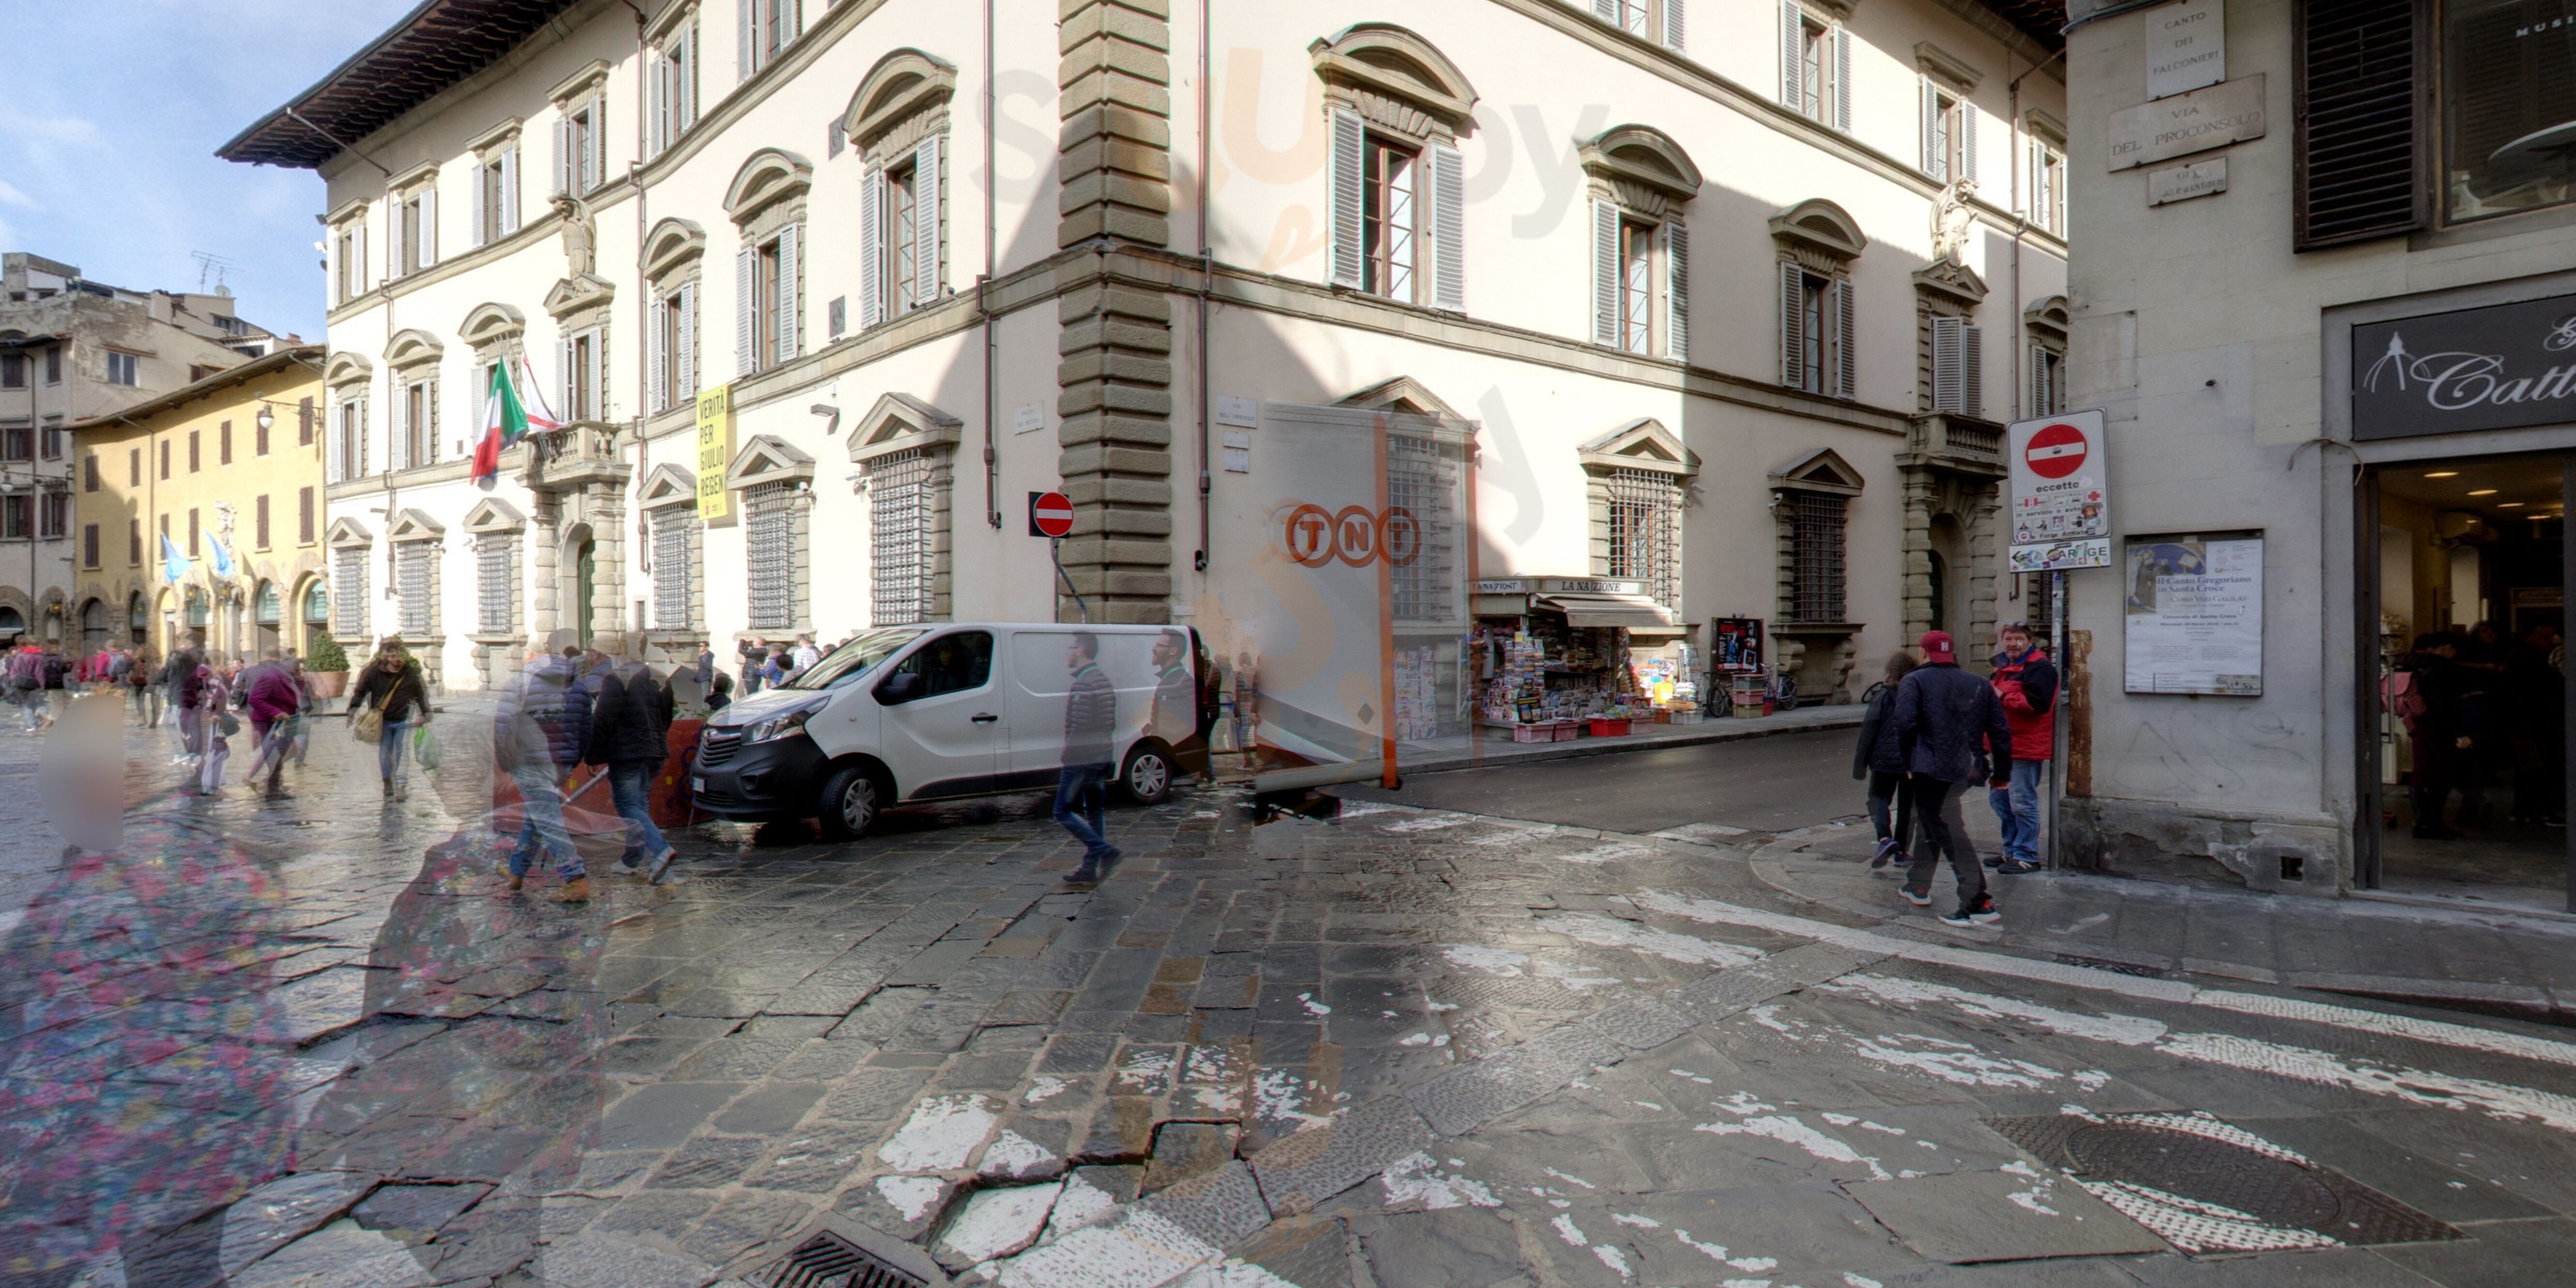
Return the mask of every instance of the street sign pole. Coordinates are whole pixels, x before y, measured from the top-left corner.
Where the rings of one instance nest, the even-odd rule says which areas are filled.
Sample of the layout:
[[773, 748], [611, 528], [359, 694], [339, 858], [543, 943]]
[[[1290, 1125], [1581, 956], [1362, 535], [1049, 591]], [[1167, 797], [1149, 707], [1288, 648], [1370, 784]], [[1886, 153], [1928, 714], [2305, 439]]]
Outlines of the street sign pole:
[[1076, 603], [1081, 623], [1089, 624], [1087, 605], [1061, 564], [1060, 552], [1062, 537], [1050, 538], [1052, 561], [1066, 592]]

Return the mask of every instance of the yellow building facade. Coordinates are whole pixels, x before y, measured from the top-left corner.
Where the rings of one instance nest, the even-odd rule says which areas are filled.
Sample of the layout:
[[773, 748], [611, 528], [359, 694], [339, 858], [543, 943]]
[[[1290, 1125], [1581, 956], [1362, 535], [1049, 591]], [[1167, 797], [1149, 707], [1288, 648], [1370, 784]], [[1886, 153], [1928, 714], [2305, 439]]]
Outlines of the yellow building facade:
[[[208, 648], [226, 656], [254, 657], [268, 646], [308, 652], [328, 621], [324, 503], [322, 348], [307, 346], [281, 350], [120, 412], [73, 424], [75, 581], [69, 637], [86, 653], [111, 644], [147, 643], [162, 656], [190, 630], [203, 630]], [[171, 549], [185, 568], [172, 578]]]

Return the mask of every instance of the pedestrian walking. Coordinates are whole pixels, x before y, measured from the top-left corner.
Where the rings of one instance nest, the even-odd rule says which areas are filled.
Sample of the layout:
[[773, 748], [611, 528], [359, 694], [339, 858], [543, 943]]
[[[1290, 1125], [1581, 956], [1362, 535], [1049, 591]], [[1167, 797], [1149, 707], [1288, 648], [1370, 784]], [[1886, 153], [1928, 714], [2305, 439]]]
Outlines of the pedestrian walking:
[[198, 757], [195, 780], [196, 793], [201, 796], [221, 795], [230, 748], [230, 737], [239, 731], [240, 722], [231, 709], [231, 690], [224, 669], [210, 662], [200, 664], [194, 708], [198, 730]]
[[547, 646], [536, 651], [506, 687], [494, 716], [495, 769], [510, 776], [521, 797], [521, 826], [503, 871], [509, 892], [519, 892], [541, 846], [554, 857], [562, 887], [549, 897], [558, 902], [584, 902], [591, 896], [584, 865], [564, 823], [562, 778], [583, 755], [588, 739], [590, 707], [579, 685], [578, 650], [569, 645], [569, 632], [556, 631]]
[[1952, 636], [1936, 629], [1920, 637], [1924, 664], [1903, 678], [1891, 717], [1899, 743], [1911, 747], [1908, 760], [1917, 824], [1923, 837], [1900, 893], [1906, 902], [1920, 907], [1932, 904], [1931, 883], [1943, 855], [1947, 854], [1960, 898], [1957, 910], [1938, 919], [1956, 927], [2000, 921], [1962, 818], [1959, 797], [1969, 784], [1982, 779], [1999, 788], [2011, 754], [2011, 735], [2001, 703], [1990, 684], [1958, 668]]
[[292, 746], [295, 718], [302, 708], [303, 691], [279, 648], [264, 649], [260, 662], [245, 671], [240, 679], [242, 702], [250, 717], [254, 751], [245, 773], [245, 781], [255, 783], [264, 767], [270, 773], [266, 791], [270, 799], [289, 799], [282, 786], [282, 769]]
[[762, 670], [766, 666], [770, 650], [768, 642], [765, 638], [755, 637], [738, 644], [739, 664], [739, 695], [745, 697], [756, 694], [762, 686]]
[[1170, 749], [1176, 774], [1194, 766], [1194, 773], [1202, 783], [1214, 782], [1208, 747], [1200, 726], [1200, 681], [1191, 669], [1189, 637], [1179, 629], [1168, 629], [1159, 633], [1149, 655], [1156, 670], [1155, 685], [1148, 716], [1148, 729]]
[[822, 655], [816, 646], [812, 634], [799, 635], [797, 643], [790, 655], [791, 674], [800, 675], [818, 663]]
[[430, 716], [423, 669], [397, 637], [386, 636], [350, 694], [349, 707], [353, 723], [360, 720], [364, 712], [372, 711], [380, 725], [376, 742], [383, 795], [388, 802], [407, 800], [409, 737], [416, 724], [426, 723]]
[[171, 654], [158, 674], [167, 717], [174, 731], [179, 753], [172, 763], [182, 763], [190, 760], [197, 750], [194, 732], [195, 721], [189, 713], [193, 695], [198, 683], [197, 675], [205, 659], [202, 633], [192, 632], [180, 649]]
[[2011, 735], [2010, 760], [2002, 775], [2008, 786], [1990, 791], [1988, 799], [2002, 826], [2002, 853], [1987, 865], [2002, 875], [2016, 875], [2039, 871], [2038, 783], [2054, 753], [2053, 708], [2058, 695], [2059, 677], [2046, 651], [2035, 644], [2026, 622], [2004, 622], [1998, 629], [1999, 652], [1994, 655], [1989, 680], [2003, 708]]
[[7, 677], [9, 699], [19, 707], [25, 733], [32, 734], [40, 731], [43, 696], [43, 652], [31, 641], [24, 641], [8, 656]]
[[320, 701], [304, 662], [294, 651], [288, 650], [285, 656], [299, 693], [298, 710], [290, 722], [291, 730], [290, 752], [298, 769], [305, 767], [308, 757], [313, 717], [319, 713]]
[[614, 808], [626, 822], [626, 840], [619, 867], [660, 884], [677, 856], [650, 816], [649, 788], [667, 756], [668, 732], [676, 706], [670, 688], [647, 665], [625, 659], [603, 676], [593, 707], [584, 761], [607, 768]]
[[1910, 866], [1914, 824], [1914, 805], [1908, 785], [1908, 747], [1899, 741], [1891, 717], [1901, 682], [1919, 665], [1911, 652], [1897, 649], [1887, 660], [1882, 679], [1869, 687], [1861, 698], [1866, 708], [1854, 755], [1853, 777], [1868, 782], [1866, 800], [1877, 843], [1869, 864], [1873, 872], [1891, 865]]
[[1099, 644], [1095, 633], [1082, 631], [1071, 634], [1066, 663], [1072, 676], [1066, 701], [1064, 746], [1053, 818], [1086, 847], [1081, 864], [1063, 879], [1066, 885], [1089, 885], [1103, 878], [1106, 866], [1122, 855], [1106, 838], [1105, 781], [1113, 772], [1116, 689], [1097, 664]]
[[153, 681], [156, 664], [150, 647], [138, 645], [127, 656], [127, 668], [120, 678], [132, 706], [132, 713], [139, 724], [146, 728], [155, 727], [159, 723], [161, 704], [161, 690]]
[[776, 688], [792, 676], [793, 672], [786, 644], [781, 643], [772, 645], [760, 673], [763, 688]]
[[43, 728], [50, 730], [67, 711], [71, 700], [77, 695], [77, 681], [72, 678], [76, 663], [56, 646], [47, 645], [42, 656], [42, 673], [44, 709]]

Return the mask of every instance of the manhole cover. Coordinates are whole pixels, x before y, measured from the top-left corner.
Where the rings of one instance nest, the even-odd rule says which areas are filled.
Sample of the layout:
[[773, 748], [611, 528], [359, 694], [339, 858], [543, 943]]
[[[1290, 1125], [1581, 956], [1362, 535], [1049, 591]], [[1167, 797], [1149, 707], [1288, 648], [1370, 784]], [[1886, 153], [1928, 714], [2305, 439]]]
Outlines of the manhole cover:
[[814, 1235], [771, 1268], [755, 1278], [762, 1288], [926, 1288], [927, 1280], [901, 1270], [827, 1230]]
[[2070, 1113], [2055, 1116], [1991, 1119], [1987, 1124], [2049, 1166], [2060, 1168], [2091, 1193], [2187, 1253], [2241, 1252], [2456, 1239], [2459, 1231], [2351, 1178], [2204, 1112], [2193, 1111], [2110, 1115]]

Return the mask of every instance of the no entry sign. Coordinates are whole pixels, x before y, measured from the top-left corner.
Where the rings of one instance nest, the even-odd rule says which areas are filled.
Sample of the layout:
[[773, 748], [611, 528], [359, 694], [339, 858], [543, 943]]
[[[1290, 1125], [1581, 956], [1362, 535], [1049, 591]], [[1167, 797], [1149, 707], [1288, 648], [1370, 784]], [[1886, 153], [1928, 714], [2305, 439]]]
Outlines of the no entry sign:
[[1070, 532], [1074, 521], [1074, 510], [1069, 498], [1057, 490], [1031, 494], [1029, 500], [1029, 519], [1031, 534], [1054, 538], [1064, 537]]
[[2010, 568], [2017, 573], [2110, 565], [2110, 550], [2103, 417], [2099, 411], [2082, 411], [2016, 422], [2008, 427], [2006, 454], [2011, 486], [2009, 514]]

